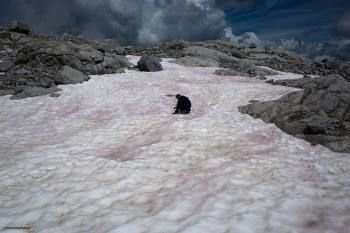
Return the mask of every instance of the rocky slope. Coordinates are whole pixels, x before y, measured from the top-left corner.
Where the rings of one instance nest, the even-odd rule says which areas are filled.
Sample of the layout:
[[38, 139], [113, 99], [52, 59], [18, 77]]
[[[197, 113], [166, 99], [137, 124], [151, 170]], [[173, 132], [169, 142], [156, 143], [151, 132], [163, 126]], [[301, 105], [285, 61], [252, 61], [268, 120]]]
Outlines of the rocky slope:
[[228, 42], [220, 41], [188, 42], [184, 41], [175, 41], [173, 42], [147, 46], [125, 47], [125, 53], [132, 55], [150, 55], [154, 56], [176, 58], [176, 63], [188, 66], [217, 66], [230, 69], [227, 71], [217, 71], [221, 75], [225, 74], [230, 75], [238, 73], [253, 77], [257, 76], [270, 75], [266, 70], [262, 70], [260, 66], [271, 68], [278, 71], [284, 71], [307, 75], [316, 75], [339, 74], [349, 80], [350, 74], [350, 64], [340, 61], [329, 61], [325, 60], [321, 63], [313, 61], [295, 53], [290, 51], [265, 48], [259, 48], [255, 46], [243, 47]]
[[313, 144], [321, 144], [329, 148], [334, 151], [350, 153], [350, 83], [340, 75], [333, 75], [335, 74], [314, 78], [307, 77], [299, 80], [284, 80], [269, 82], [274, 85], [282, 85], [305, 89], [284, 96], [277, 100], [264, 102], [256, 102], [239, 108], [240, 112], [248, 114], [256, 118], [260, 118], [266, 122], [274, 123], [284, 131], [295, 136], [306, 140]]
[[56, 36], [38, 35], [30, 31], [29, 26], [14, 21], [13, 23], [5, 27], [0, 28], [0, 95], [12, 94], [14, 99], [47, 94], [52, 93], [59, 90], [56, 86], [60, 84], [73, 84], [82, 82], [88, 80], [90, 74], [100, 74], [120, 72], [131, 65], [123, 55], [124, 51], [114, 40], [94, 41], [90, 41], [80, 37], [75, 37], [70, 35]]

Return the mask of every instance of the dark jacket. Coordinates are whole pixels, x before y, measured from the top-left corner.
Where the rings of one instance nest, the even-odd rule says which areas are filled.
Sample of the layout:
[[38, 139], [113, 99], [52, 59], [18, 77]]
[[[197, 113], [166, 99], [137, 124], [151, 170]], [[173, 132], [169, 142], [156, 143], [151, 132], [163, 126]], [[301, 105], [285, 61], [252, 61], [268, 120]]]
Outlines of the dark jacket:
[[191, 103], [189, 99], [185, 96], [177, 95], [178, 102], [175, 108], [175, 112], [172, 114], [188, 114], [190, 112], [191, 108]]

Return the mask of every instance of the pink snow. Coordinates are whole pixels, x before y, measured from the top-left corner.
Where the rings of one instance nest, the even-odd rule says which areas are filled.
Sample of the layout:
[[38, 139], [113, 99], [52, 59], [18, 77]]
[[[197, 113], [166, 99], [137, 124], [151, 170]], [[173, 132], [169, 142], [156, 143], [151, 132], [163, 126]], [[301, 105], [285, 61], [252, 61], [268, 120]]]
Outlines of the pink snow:
[[[270, 85], [256, 79], [234, 76], [218, 76], [213, 74], [217, 68], [207, 68], [183, 67], [163, 59], [164, 71], [151, 73], [131, 71], [121, 74], [94, 76], [86, 83], [62, 86], [61, 96], [57, 98], [45, 96], [13, 101], [7, 96], [0, 97], [1, 114], [0, 123], [0, 188], [0, 226], [30, 226], [32, 232], [213, 232], [328, 232], [347, 233], [350, 228], [350, 158], [347, 154], [335, 153], [322, 146], [315, 146], [286, 134], [275, 126], [238, 112], [236, 107], [248, 104], [251, 99], [262, 101], [276, 99], [297, 89]], [[171, 115], [177, 99], [165, 95], [177, 93], [188, 96], [194, 107], [189, 115]], [[297, 78], [294, 74], [282, 73], [277, 79]], [[130, 61], [136, 63], [139, 57], [129, 56]]]

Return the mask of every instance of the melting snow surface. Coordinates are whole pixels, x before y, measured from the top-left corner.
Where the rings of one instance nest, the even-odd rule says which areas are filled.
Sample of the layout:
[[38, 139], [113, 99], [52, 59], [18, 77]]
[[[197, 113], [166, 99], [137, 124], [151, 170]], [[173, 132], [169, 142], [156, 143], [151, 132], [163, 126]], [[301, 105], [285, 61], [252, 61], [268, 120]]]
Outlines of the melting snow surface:
[[[285, 87], [273, 86], [256, 79], [212, 75], [216, 68], [203, 68], [183, 67], [163, 60], [164, 71], [152, 73], [129, 71], [123, 74], [96, 76], [82, 84], [62, 86], [61, 96], [57, 98], [45, 96], [13, 101], [7, 95], [0, 98], [0, 227], [11, 227], [28, 226], [30, 231], [18, 229], [11, 232], [38, 232], [42, 233], [79, 232], [137, 233], [142, 232], [230, 232], [239, 233], [262, 232], [313, 232], [350, 233], [350, 158], [348, 154], [334, 153], [321, 146], [315, 146], [286, 134], [275, 126], [238, 112], [237, 107], [247, 104], [249, 100], [273, 100], [296, 89]], [[171, 115], [177, 99], [165, 95], [178, 93], [188, 96], [192, 102], [193, 108], [189, 115]], [[136, 63], [139, 57], [129, 57], [132, 62]]]

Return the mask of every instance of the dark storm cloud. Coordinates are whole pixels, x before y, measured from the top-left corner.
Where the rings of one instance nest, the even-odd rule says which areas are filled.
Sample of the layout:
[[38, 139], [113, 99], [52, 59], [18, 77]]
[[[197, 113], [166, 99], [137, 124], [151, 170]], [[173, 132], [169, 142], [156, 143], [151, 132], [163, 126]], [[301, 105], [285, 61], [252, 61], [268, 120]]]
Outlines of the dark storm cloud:
[[339, 19], [335, 27], [334, 31], [334, 35], [338, 37], [349, 38], [350, 38], [350, 11], [346, 11], [348, 12], [343, 13], [341, 17]]
[[216, 39], [223, 35], [226, 25], [225, 15], [223, 11], [215, 7], [215, 0], [126, 0], [52, 0], [48, 1], [44, 0], [8, 0], [1, 4], [0, 24], [3, 25], [8, 23], [13, 20], [19, 20], [29, 24], [34, 31], [38, 33], [53, 34], [61, 34], [67, 32], [76, 35], [82, 35], [90, 39], [99, 39], [112, 38], [125, 45], [154, 43], [180, 39], [191, 41], [198, 40]]
[[225, 0], [217, 0], [217, 4], [221, 9], [226, 10], [234, 10], [239, 11], [250, 10], [253, 6], [255, 2], [255, 0], [229, 0], [231, 1]]

